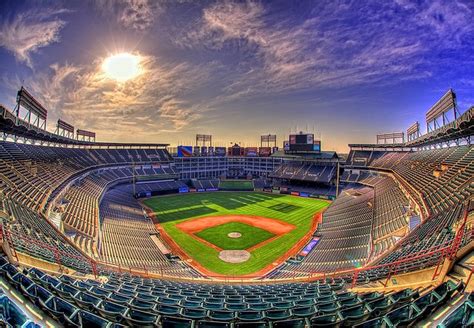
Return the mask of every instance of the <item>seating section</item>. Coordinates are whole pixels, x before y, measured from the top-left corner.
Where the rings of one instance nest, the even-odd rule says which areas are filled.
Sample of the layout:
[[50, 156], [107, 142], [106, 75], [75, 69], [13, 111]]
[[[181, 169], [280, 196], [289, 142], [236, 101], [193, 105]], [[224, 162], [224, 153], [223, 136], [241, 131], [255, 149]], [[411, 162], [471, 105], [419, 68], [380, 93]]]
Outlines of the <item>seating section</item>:
[[186, 277], [195, 275], [194, 271], [188, 266], [178, 260], [170, 260], [162, 253], [169, 249], [169, 246], [161, 239], [150, 218], [146, 216], [136, 199], [132, 197], [132, 186], [128, 184], [113, 187], [105, 193], [100, 205], [101, 232], [102, 234], [100, 251], [101, 259], [106, 262], [128, 267], [133, 267], [141, 269], [145, 267], [150, 271], [154, 271], [161, 274], [176, 276]]
[[334, 177], [336, 172], [336, 168], [335, 166], [316, 164], [304, 162], [293, 162], [289, 163], [283, 163], [273, 172], [269, 176], [273, 178], [292, 180], [307, 181], [324, 183], [328, 183], [332, 181]]
[[404, 179], [420, 193], [425, 200], [430, 210], [434, 212], [440, 212], [450, 208], [455, 205], [466, 200], [473, 194], [474, 188], [474, 182], [472, 178], [474, 175], [474, 148], [471, 146], [459, 146], [457, 147], [427, 150], [409, 153], [388, 153], [372, 163], [371, 166], [375, 168], [390, 169]]
[[[53, 190], [60, 186], [63, 182], [79, 172], [93, 167], [131, 163], [160, 162], [172, 162], [172, 158], [166, 149], [86, 149], [40, 146], [0, 141], [0, 187], [6, 195], [19, 201], [33, 209], [42, 208]], [[158, 173], [163, 173], [171, 170], [164, 167]]]
[[474, 295], [472, 292], [463, 303], [459, 306], [444, 319], [437, 327], [440, 328], [456, 328], [461, 326], [464, 327], [469, 327], [474, 325]]
[[141, 278], [128, 275], [110, 274], [106, 282], [101, 283], [94, 280], [77, 280], [65, 275], [53, 277], [35, 268], [22, 272], [4, 258], [0, 258], [0, 273], [7, 281], [30, 301], [62, 325], [84, 327], [106, 327], [113, 323], [137, 327], [161, 326], [166, 327], [281, 327], [305, 327], [352, 326], [377, 327], [381, 321], [388, 327], [413, 326], [420, 320], [426, 317], [458, 295], [464, 287], [462, 283], [447, 282], [421, 293], [417, 290], [405, 289], [397, 292], [387, 293], [374, 292], [358, 293], [345, 291], [345, 282], [340, 280], [305, 283], [234, 285], [200, 284]]
[[[407, 212], [409, 207], [409, 201], [393, 179], [389, 177], [384, 178], [380, 177], [374, 185], [374, 217], [372, 229], [372, 235], [373, 249], [372, 256], [376, 256], [384, 252], [394, 246], [398, 240], [408, 232], [408, 227], [409, 213]], [[373, 179], [369, 178], [371, 183]]]
[[36, 328], [40, 328], [40, 325], [35, 324], [14, 302], [5, 295], [3, 290], [0, 288], [0, 323], [2, 327], [15, 327]]
[[152, 193], [157, 192], [174, 191], [178, 191], [182, 187], [188, 187], [184, 182], [181, 181], [167, 180], [164, 181], [153, 181], [145, 182], [145, 181], [137, 183], [135, 191], [137, 193], [144, 193], [148, 192]]
[[374, 193], [372, 188], [365, 187], [363, 188], [346, 190], [336, 199], [323, 215], [323, 222], [318, 227], [315, 235], [320, 237], [320, 241], [307, 256], [297, 261], [289, 261], [276, 272], [272, 273], [269, 277], [275, 277], [282, 278], [308, 275], [312, 272], [329, 272], [337, 270], [358, 267], [364, 264], [367, 260], [369, 255], [370, 233], [373, 219], [372, 215], [373, 199]]
[[218, 189], [219, 185], [219, 179], [203, 180], [192, 179], [191, 182], [193, 187], [199, 190], [206, 189], [204, 190], [211, 189]]
[[257, 189], [271, 188], [272, 187], [272, 183], [270, 180], [270, 179], [261, 178], [259, 179], [254, 179], [254, 188]]
[[18, 252], [27, 254], [35, 258], [55, 263], [59, 263], [80, 272], [86, 273], [90, 273], [92, 270], [89, 260], [80, 252], [70, 245], [62, 234], [51, 226], [46, 220], [24, 205], [11, 200], [5, 199], [3, 202], [5, 210], [9, 214], [9, 218], [2, 218], [2, 223], [8, 227], [11, 232], [11, 237], [14, 248]]

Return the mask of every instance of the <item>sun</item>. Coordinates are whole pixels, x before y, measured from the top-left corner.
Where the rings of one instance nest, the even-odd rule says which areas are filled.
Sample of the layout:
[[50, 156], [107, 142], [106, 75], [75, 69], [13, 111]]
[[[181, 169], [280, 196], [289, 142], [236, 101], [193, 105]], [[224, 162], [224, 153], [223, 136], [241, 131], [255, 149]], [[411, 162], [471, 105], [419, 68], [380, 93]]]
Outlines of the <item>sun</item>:
[[108, 57], [103, 61], [102, 67], [103, 71], [107, 77], [115, 80], [119, 82], [123, 82], [127, 81], [136, 77], [141, 73], [140, 56], [128, 53], [120, 53]]

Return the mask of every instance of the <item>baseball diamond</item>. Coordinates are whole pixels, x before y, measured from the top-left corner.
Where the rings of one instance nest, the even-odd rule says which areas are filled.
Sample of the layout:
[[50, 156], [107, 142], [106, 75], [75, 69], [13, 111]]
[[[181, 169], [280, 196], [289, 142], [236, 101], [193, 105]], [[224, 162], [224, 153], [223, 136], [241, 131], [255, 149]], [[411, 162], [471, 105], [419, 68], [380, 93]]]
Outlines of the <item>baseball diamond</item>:
[[[315, 229], [315, 215], [328, 206], [329, 202], [323, 200], [256, 192], [214, 192], [212, 193], [195, 193], [154, 197], [144, 201], [145, 205], [153, 211], [155, 224], [166, 239], [171, 241], [170, 245], [176, 253], [188, 258], [195, 268], [210, 275], [239, 276], [260, 274], [271, 269], [276, 265], [301, 249], [300, 245], [308, 241]], [[249, 259], [240, 263], [230, 263], [221, 259], [219, 255], [222, 250], [247, 250], [251, 255]], [[240, 232], [241, 238], [229, 238], [228, 233]]]

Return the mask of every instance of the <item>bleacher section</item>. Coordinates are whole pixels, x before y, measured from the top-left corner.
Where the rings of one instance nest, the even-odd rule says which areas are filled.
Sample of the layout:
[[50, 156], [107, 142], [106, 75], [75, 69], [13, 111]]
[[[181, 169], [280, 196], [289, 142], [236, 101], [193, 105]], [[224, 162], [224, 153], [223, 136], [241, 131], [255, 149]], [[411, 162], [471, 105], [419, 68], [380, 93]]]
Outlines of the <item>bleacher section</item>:
[[132, 186], [128, 184], [114, 187], [106, 192], [101, 202], [100, 207], [101, 229], [102, 234], [100, 251], [101, 257], [105, 262], [116, 264], [127, 267], [143, 268], [166, 275], [177, 276], [192, 276], [192, 270], [187, 266], [177, 261], [169, 261], [161, 251], [170, 248], [166, 244], [160, 237], [151, 220], [145, 216], [143, 210], [135, 198], [132, 197]]
[[[376, 264], [387, 264], [425, 252], [429, 253], [453, 243], [454, 237], [462, 219], [463, 204], [473, 195], [474, 185], [474, 151], [471, 145], [430, 150], [421, 150], [417, 152], [398, 152], [354, 151], [349, 155], [347, 163], [355, 166], [347, 166], [340, 180], [349, 183], [349, 187], [360, 184], [370, 187], [372, 195], [354, 206], [344, 210], [344, 204], [349, 198], [347, 189], [327, 210], [317, 232], [321, 239], [316, 247], [304, 258], [289, 261], [269, 276], [272, 277], [295, 277], [325, 270], [332, 271], [349, 267], [357, 267], [369, 260], [377, 259]], [[436, 253], [422, 261], [415, 261], [407, 268], [401, 267], [400, 270], [412, 270], [435, 265], [441, 254]], [[412, 216], [419, 219], [421, 213], [416, 213], [415, 203], [421, 208], [426, 208], [426, 219], [411, 232], [409, 224]], [[375, 277], [386, 274], [385, 269], [377, 273]], [[340, 208], [342, 216], [333, 216]], [[371, 209], [363, 210], [365, 204], [369, 204]], [[362, 225], [362, 229], [358, 231], [358, 224]], [[467, 228], [465, 235], [471, 236]], [[361, 253], [355, 252], [360, 246]], [[367, 235], [370, 230], [372, 235]]]
[[350, 267], [356, 267], [360, 266], [366, 262], [369, 254], [370, 229], [372, 224], [373, 189], [369, 188], [363, 188], [361, 189], [350, 189], [341, 194], [326, 211], [323, 216], [323, 223], [319, 225], [315, 235], [322, 237], [318, 244], [302, 261], [303, 262], [290, 260], [284, 267], [271, 275], [271, 277], [293, 277], [303, 275], [313, 272], [328, 272]]
[[328, 183], [332, 181], [336, 172], [336, 166], [328, 165], [324, 165], [316, 163], [300, 162], [290, 162], [281, 164], [276, 170], [269, 175], [269, 177], [281, 179], [292, 180], [315, 182]]
[[136, 183], [136, 193], [144, 193], [149, 192], [151, 193], [156, 192], [173, 191], [177, 191], [182, 187], [187, 187], [187, 186], [184, 182], [180, 181], [168, 180], [164, 180], [166, 181], [140, 182]]
[[338, 279], [305, 283], [298, 283], [243, 285], [204, 284], [142, 278], [125, 274], [109, 274], [105, 282], [75, 279], [65, 275], [54, 277], [34, 268], [22, 272], [2, 257], [0, 261], [0, 274], [22, 295], [62, 325], [86, 327], [108, 327], [115, 323], [136, 327], [230, 327], [304, 327], [353, 326], [376, 327], [381, 325], [391, 327], [412, 326], [461, 294], [464, 284], [447, 281], [433, 288], [421, 290], [405, 289], [391, 293], [369, 292], [348, 292], [344, 280]]
[[165, 149], [92, 149], [70, 148], [39, 146], [0, 141], [0, 187], [6, 195], [19, 201], [33, 209], [39, 209], [44, 207], [49, 195], [65, 181], [80, 172], [94, 167], [138, 163], [172, 161], [172, 158]]
[[194, 188], [198, 190], [205, 190], [209, 189], [216, 190], [219, 186], [219, 179], [203, 180], [192, 179], [191, 181]]
[[66, 238], [57, 231], [41, 217], [36, 213], [27, 207], [12, 200], [3, 199], [3, 206], [9, 217], [2, 218], [2, 223], [10, 232], [9, 236], [16, 252], [24, 253], [33, 257], [53, 263], [59, 263], [80, 272], [87, 273], [92, 272], [90, 262], [86, 257], [67, 242]]

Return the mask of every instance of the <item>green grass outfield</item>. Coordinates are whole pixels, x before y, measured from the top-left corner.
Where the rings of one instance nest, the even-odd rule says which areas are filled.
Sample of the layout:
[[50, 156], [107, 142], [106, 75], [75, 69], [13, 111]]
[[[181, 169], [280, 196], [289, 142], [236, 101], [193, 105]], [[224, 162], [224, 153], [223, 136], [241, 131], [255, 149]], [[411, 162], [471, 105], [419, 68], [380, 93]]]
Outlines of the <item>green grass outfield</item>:
[[[210, 193], [193, 193], [154, 197], [144, 201], [145, 205], [154, 210], [158, 220], [165, 230], [186, 253], [207, 269], [218, 274], [229, 275], [243, 275], [255, 273], [273, 262], [285, 253], [307, 233], [311, 225], [313, 215], [326, 207], [330, 204], [323, 200], [285, 195], [254, 192], [214, 192]], [[229, 214], [252, 215], [277, 219], [293, 224], [297, 227], [290, 232], [278, 238], [251, 252], [251, 257], [248, 261], [237, 264], [226, 263], [218, 258], [218, 251], [200, 242], [177, 228], [175, 224], [200, 217], [229, 215]]]

